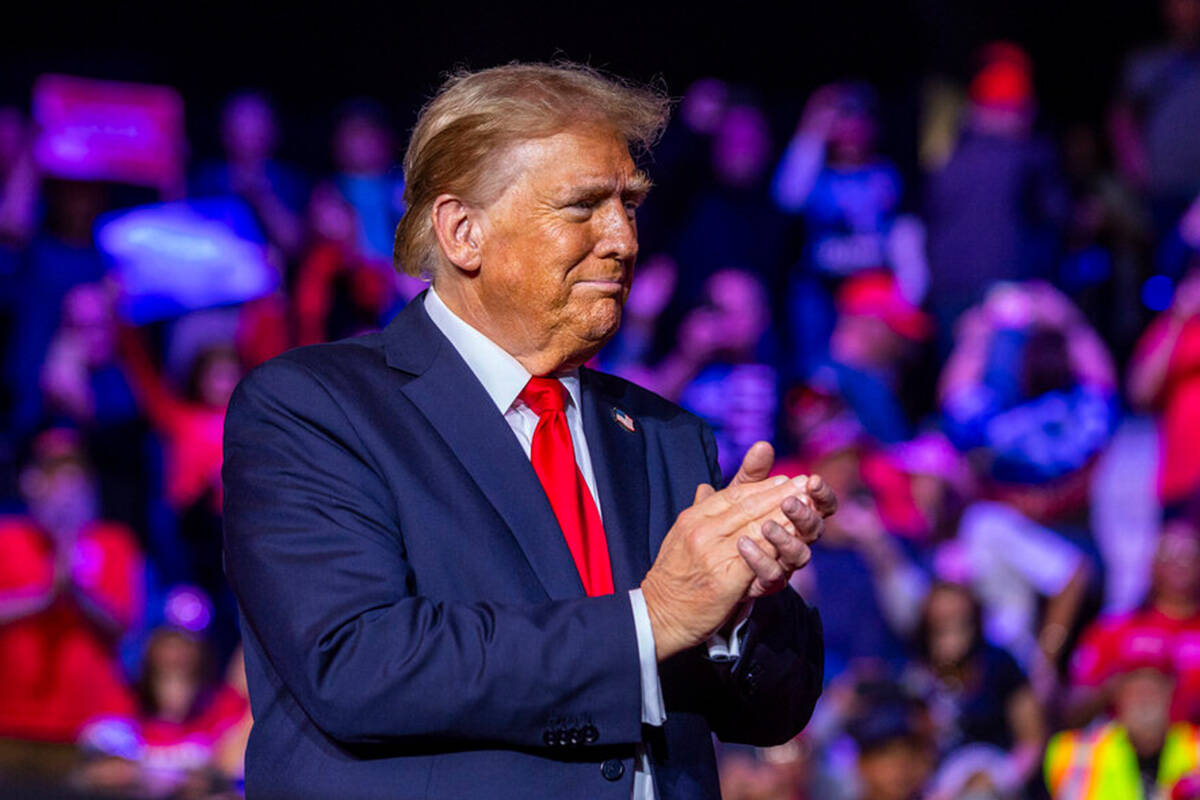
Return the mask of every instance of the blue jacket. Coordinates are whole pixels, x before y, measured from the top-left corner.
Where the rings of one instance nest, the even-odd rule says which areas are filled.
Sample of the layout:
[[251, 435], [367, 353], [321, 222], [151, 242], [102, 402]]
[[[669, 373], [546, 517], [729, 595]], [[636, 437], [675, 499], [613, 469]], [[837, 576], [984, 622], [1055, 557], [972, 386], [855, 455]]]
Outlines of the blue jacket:
[[[711, 737], [765, 745], [788, 740], [806, 724], [822, 683], [820, 619], [791, 589], [755, 604], [741, 657], [734, 665], [712, 662], [699, 647], [659, 664], [668, 719], [664, 727], [642, 729], [639, 661], [628, 589], [639, 585], [675, 516], [690, 504], [697, 484], [720, 480], [712, 434], [698, 419], [644, 389], [601, 373], [581, 369], [582, 416], [592, 456], [617, 593], [588, 599], [545, 494], [521, 446], [466, 364], [428, 317], [419, 297], [379, 333], [293, 350], [260, 366], [242, 381], [231, 400], [225, 427], [225, 567], [240, 604], [254, 726], [246, 754], [246, 792], [251, 800], [275, 798], [630, 798], [635, 742], [647, 741], [661, 799], [720, 797]], [[633, 433], [615, 421], [617, 409], [634, 419]]]

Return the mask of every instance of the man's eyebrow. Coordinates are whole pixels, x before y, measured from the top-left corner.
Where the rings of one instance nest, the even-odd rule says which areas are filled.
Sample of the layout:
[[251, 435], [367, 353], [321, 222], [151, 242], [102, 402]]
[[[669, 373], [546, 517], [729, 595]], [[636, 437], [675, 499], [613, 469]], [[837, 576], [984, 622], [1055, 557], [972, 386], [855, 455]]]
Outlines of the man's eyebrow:
[[569, 194], [573, 197], [582, 197], [597, 198], [609, 195], [615, 192], [619, 187], [622, 198], [634, 197], [639, 198], [645, 196], [653, 184], [646, 174], [639, 170], [622, 183], [612, 179], [606, 179], [600, 178], [570, 187]]
[[623, 195], [639, 197], [644, 196], [649, 192], [653, 185], [651, 179], [644, 171], [638, 170], [630, 177], [623, 190]]

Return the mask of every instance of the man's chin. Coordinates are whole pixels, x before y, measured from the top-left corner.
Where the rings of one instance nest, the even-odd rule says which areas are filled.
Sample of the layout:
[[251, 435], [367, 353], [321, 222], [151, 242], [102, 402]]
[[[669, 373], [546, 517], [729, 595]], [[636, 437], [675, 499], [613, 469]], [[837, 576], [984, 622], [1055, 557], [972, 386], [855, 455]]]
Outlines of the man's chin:
[[574, 338], [579, 342], [579, 347], [571, 361], [577, 365], [585, 362], [595, 355], [611, 340], [618, 330], [622, 314], [622, 304], [616, 297], [589, 303], [587, 309], [581, 309], [575, 318], [578, 322], [575, 328]]
[[622, 318], [623, 302], [624, 297], [610, 297], [599, 299], [592, 303], [588, 313], [589, 327], [591, 334], [590, 338], [606, 343], [617, 332]]

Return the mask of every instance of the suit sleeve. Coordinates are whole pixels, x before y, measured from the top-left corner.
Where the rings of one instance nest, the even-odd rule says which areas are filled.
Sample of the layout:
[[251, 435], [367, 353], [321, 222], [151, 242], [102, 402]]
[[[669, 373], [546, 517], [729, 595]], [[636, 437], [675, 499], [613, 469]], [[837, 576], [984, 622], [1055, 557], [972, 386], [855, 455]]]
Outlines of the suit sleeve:
[[245, 620], [279, 678], [311, 719], [328, 737], [348, 743], [378, 743], [406, 738], [537, 748], [566, 748], [640, 741], [640, 670], [629, 594], [525, 605], [435, 601], [418, 593], [419, 580], [405, 556], [405, 535], [439, 535], [437, 531], [401, 532], [396, 499], [374, 466], [349, 417], [308, 367], [284, 356], [259, 367], [240, 384], [231, 401], [225, 426], [225, 565]]
[[[807, 723], [822, 689], [824, 656], [822, 630], [819, 615], [789, 586], [779, 593], [757, 599], [748, 620], [740, 658], [730, 664], [707, 660], [699, 647], [684, 652], [662, 665], [664, 691], [668, 713], [674, 705], [702, 712], [721, 741], [767, 746], [783, 743], [797, 735]], [[723, 486], [713, 434], [705, 424], [701, 432], [713, 486]]]

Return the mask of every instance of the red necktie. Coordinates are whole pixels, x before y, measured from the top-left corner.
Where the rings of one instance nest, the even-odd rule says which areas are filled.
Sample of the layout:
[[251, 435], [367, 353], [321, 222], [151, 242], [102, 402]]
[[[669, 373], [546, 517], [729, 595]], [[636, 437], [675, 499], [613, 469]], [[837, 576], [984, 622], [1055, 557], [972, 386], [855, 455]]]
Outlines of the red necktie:
[[612, 573], [604, 530], [594, 499], [576, 462], [573, 444], [565, 413], [565, 388], [558, 379], [536, 376], [531, 378], [518, 397], [540, 417], [531, 444], [531, 460], [556, 516], [588, 597], [613, 593]]

